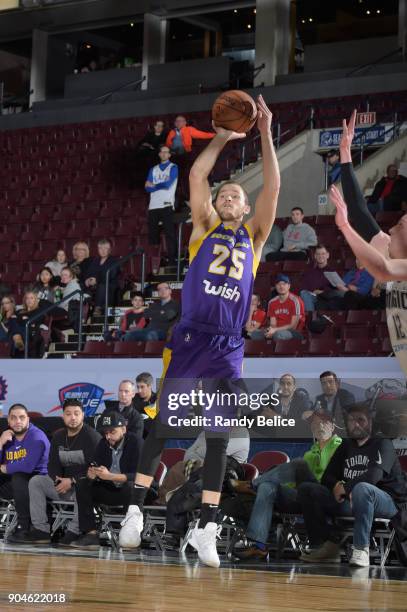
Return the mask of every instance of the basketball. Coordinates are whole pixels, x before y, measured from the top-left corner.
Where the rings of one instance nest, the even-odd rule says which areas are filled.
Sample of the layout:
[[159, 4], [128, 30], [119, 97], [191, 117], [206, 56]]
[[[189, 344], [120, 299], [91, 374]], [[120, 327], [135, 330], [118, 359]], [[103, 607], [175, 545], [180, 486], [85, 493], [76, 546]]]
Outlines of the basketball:
[[252, 97], [243, 91], [237, 90], [231, 90], [223, 93], [217, 98], [212, 108], [212, 119], [217, 127], [222, 127], [226, 129], [241, 133], [243, 132], [247, 133], [251, 130], [255, 123], [257, 118], [257, 108], [255, 102]]

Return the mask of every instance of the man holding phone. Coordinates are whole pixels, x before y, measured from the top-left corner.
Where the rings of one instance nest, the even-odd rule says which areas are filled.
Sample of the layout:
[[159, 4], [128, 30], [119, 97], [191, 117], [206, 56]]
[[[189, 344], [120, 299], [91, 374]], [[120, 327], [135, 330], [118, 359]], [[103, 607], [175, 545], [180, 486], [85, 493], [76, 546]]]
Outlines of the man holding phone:
[[[95, 449], [101, 437], [99, 433], [84, 423], [84, 410], [81, 401], [76, 399], [66, 399], [62, 407], [64, 427], [54, 433], [51, 443], [48, 467], [48, 474], [35, 476], [31, 479], [29, 487], [31, 521], [34, 528], [23, 541], [32, 543], [45, 544], [50, 543], [50, 528], [46, 510], [47, 500], [58, 501], [75, 501], [75, 485], [82, 478], [86, 477], [87, 469], [91, 461], [94, 461]], [[63, 538], [59, 541], [59, 545], [68, 545], [79, 535], [79, 528], [76, 502], [74, 508], [74, 515]]]

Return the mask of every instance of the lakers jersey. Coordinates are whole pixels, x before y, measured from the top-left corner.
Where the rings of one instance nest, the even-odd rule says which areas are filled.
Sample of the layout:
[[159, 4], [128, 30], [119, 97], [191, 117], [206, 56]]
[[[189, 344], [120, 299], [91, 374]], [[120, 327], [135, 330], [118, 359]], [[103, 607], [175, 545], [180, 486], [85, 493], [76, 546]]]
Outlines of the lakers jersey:
[[407, 281], [393, 281], [386, 284], [386, 309], [388, 329], [393, 349], [403, 371], [407, 376]]
[[233, 333], [240, 334], [248, 319], [254, 280], [258, 265], [258, 261], [254, 253], [253, 238], [248, 225], [242, 225], [236, 232], [225, 223], [219, 222], [202, 237], [190, 245], [190, 266], [183, 284], [182, 295], [182, 321], [210, 326], [213, 333]]

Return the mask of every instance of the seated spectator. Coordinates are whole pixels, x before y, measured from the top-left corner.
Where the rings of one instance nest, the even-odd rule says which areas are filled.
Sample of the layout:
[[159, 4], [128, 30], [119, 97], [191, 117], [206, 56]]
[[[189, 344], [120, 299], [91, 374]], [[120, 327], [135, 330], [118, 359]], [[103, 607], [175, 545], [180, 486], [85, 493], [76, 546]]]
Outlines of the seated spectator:
[[253, 481], [240, 482], [236, 481], [232, 483], [237, 492], [253, 494], [255, 498], [246, 532], [246, 536], [251, 542], [246, 548], [233, 551], [235, 555], [241, 559], [258, 558], [265, 559], [269, 553], [268, 544], [274, 508], [280, 512], [301, 513], [301, 508], [297, 499], [297, 489], [292, 485], [307, 481], [319, 483], [333, 455], [343, 440], [335, 434], [335, 425], [330, 414], [314, 412], [309, 418], [307, 424], [311, 429], [312, 435], [315, 441], [309, 450], [305, 452], [303, 457], [275, 467], [267, 471]]
[[89, 247], [86, 242], [81, 242], [81, 241], [74, 244], [72, 249], [72, 253], [73, 259], [69, 266], [73, 271], [76, 277], [81, 284], [86, 278], [87, 269], [90, 263], [90, 258]]
[[55, 302], [54, 278], [51, 269], [46, 266], [41, 269], [41, 270], [38, 276], [38, 280], [33, 289], [37, 294], [40, 302], [40, 306], [46, 306]]
[[355, 402], [355, 398], [353, 394], [347, 390], [340, 388], [340, 381], [335, 373], [331, 371], [325, 371], [320, 374], [320, 382], [322, 390], [322, 394], [318, 395], [315, 399], [315, 410], [327, 412], [332, 415], [337, 424], [341, 426], [343, 425], [343, 416], [348, 408], [350, 406]]
[[[94, 312], [94, 316], [99, 316], [104, 312], [106, 285], [106, 273], [110, 266], [117, 261], [117, 258], [111, 255], [112, 245], [110, 240], [106, 239], [102, 239], [98, 241], [98, 257], [92, 258], [87, 268], [84, 280], [84, 283], [88, 290], [93, 294], [95, 307]], [[110, 270], [109, 279], [108, 305], [114, 304], [115, 295], [118, 285], [118, 280], [120, 272], [119, 266]]]
[[279, 403], [272, 408], [274, 412], [285, 417], [295, 419], [298, 424], [300, 428], [304, 413], [310, 410], [310, 405], [309, 396], [305, 395], [303, 389], [301, 390], [297, 389], [295, 377], [292, 374], [288, 373], [279, 378], [277, 391], [279, 399]]
[[143, 434], [143, 417], [137, 409], [134, 401], [136, 393], [136, 387], [133, 381], [125, 379], [120, 382], [118, 390], [118, 401], [108, 400], [105, 401], [106, 410], [102, 414], [100, 418], [102, 421], [105, 414], [115, 411], [119, 412], [125, 420], [125, 424], [128, 432], [134, 433], [137, 437], [142, 438]]
[[[78, 293], [64, 301], [55, 311], [52, 311], [52, 316], [58, 315], [56, 321], [53, 320], [52, 329], [58, 329], [63, 330], [72, 328], [76, 331], [78, 330], [79, 322], [79, 306], [80, 294]], [[56, 296], [61, 300], [76, 291], [82, 289], [75, 275], [74, 268], [66, 267], [61, 270], [61, 277], [60, 286], [56, 290]], [[59, 316], [65, 312], [65, 317]]]
[[137, 341], [160, 340], [165, 340], [170, 328], [175, 322], [179, 315], [179, 304], [171, 298], [172, 291], [168, 283], [164, 282], [158, 284], [157, 289], [160, 301], [153, 303], [145, 309], [144, 314], [149, 319], [149, 323], [145, 328], [126, 332], [124, 339], [126, 341]]
[[174, 124], [174, 128], [169, 132], [165, 142], [166, 146], [170, 148], [172, 153], [178, 155], [182, 155], [186, 153], [190, 153], [192, 149], [192, 143], [193, 139], [212, 139], [215, 135], [215, 133], [201, 131], [192, 126], [187, 126], [187, 119], [183, 116], [180, 115], [176, 117]]
[[398, 174], [398, 170], [396, 164], [390, 164], [386, 170], [386, 176], [383, 177], [375, 184], [373, 192], [367, 200], [367, 205], [371, 213], [375, 214], [380, 211], [401, 211], [403, 202], [407, 202], [407, 178]]
[[357, 258], [356, 260], [356, 267], [346, 273], [343, 278], [343, 284], [338, 284], [334, 290], [323, 292], [317, 299], [317, 309], [340, 310], [344, 310], [353, 309], [358, 307], [360, 297], [364, 297], [369, 295], [374, 285], [374, 279]]
[[14, 296], [5, 294], [1, 299], [0, 316], [0, 341], [5, 342], [9, 340], [10, 323], [12, 319], [16, 319], [16, 306]]
[[62, 269], [68, 266], [68, 261], [66, 253], [63, 249], [59, 249], [56, 254], [54, 259], [46, 263], [45, 267], [51, 270], [52, 274], [55, 278], [55, 283], [59, 282], [60, 277]]
[[30, 422], [27, 409], [24, 405], [16, 403], [11, 406], [8, 413], [8, 429], [1, 434], [0, 439], [1, 464], [0, 487], [0, 497], [7, 499], [13, 499], [18, 519], [18, 526], [8, 541], [15, 543], [24, 541], [29, 531], [30, 525], [29, 482], [37, 474], [45, 475], [47, 471], [47, 465], [50, 446], [48, 439], [45, 433]]
[[[87, 470], [91, 462], [95, 461], [95, 451], [101, 437], [93, 428], [84, 423], [84, 411], [82, 403], [76, 399], [66, 399], [62, 405], [64, 427], [54, 433], [51, 442], [48, 466], [48, 473], [35, 476], [29, 486], [30, 502], [30, 512], [33, 529], [23, 541], [37, 543], [50, 543], [50, 528], [46, 508], [47, 500], [56, 501], [76, 501], [75, 487], [82, 478], [86, 477]], [[59, 544], [68, 545], [79, 536], [79, 526], [76, 502], [74, 508], [74, 515], [69, 524], [66, 532]]]
[[144, 430], [143, 437], [145, 438], [149, 432], [157, 412], [156, 409], [156, 403], [157, 395], [153, 390], [154, 379], [150, 373], [146, 372], [143, 372], [136, 376], [136, 382], [137, 392], [134, 397], [133, 404], [138, 411], [142, 416], [144, 420]]
[[268, 305], [267, 315], [270, 324], [264, 331], [260, 330], [254, 331], [251, 335], [252, 339], [264, 339], [283, 340], [297, 338], [302, 339], [302, 331], [305, 321], [305, 314], [304, 305], [301, 298], [290, 292], [290, 278], [284, 274], [277, 274], [275, 287], [277, 292], [277, 296], [271, 299]]
[[331, 271], [333, 270], [328, 266], [329, 252], [327, 248], [323, 245], [317, 245], [314, 254], [314, 264], [302, 277], [300, 296], [304, 303], [305, 311], [307, 312], [315, 310], [318, 295], [322, 294], [326, 291], [332, 290], [332, 286], [324, 274], [324, 272]]
[[354, 566], [365, 567], [370, 565], [369, 552], [370, 534], [374, 517], [391, 518], [398, 512], [398, 505], [407, 502], [406, 480], [394, 448], [390, 440], [372, 436], [372, 417], [367, 404], [355, 404], [348, 409], [346, 417], [346, 427], [348, 436], [334, 454], [321, 479], [321, 484], [305, 482], [298, 487], [298, 499], [301, 505], [311, 545], [315, 550], [301, 556], [302, 560], [313, 563], [328, 562], [340, 562], [340, 537], [334, 524], [328, 522], [328, 517], [339, 516], [354, 516], [353, 552], [349, 563]]
[[317, 237], [313, 228], [308, 224], [303, 222], [304, 214], [302, 208], [298, 207], [294, 207], [291, 211], [291, 222], [283, 232], [284, 240], [283, 246], [281, 250], [277, 252], [272, 252], [266, 255], [266, 261], [295, 260], [307, 260], [309, 248], [317, 245]]
[[158, 154], [161, 146], [165, 144], [167, 136], [167, 132], [165, 129], [164, 121], [158, 119], [154, 124], [153, 128], [148, 130], [138, 145], [137, 150], [137, 157], [145, 162], [145, 166], [148, 167], [157, 163], [158, 159]]
[[248, 336], [250, 336], [252, 332], [264, 326], [266, 322], [267, 318], [266, 312], [261, 309], [261, 300], [259, 294], [253, 294], [252, 296], [249, 317], [245, 327]]
[[126, 420], [117, 411], [103, 414], [99, 430], [103, 436], [96, 447], [94, 464], [89, 466], [87, 472], [87, 478], [80, 478], [76, 488], [76, 495], [78, 507], [79, 527], [83, 535], [71, 543], [71, 547], [88, 549], [99, 548], [99, 535], [97, 530], [94, 504], [103, 504], [115, 506], [124, 506], [124, 512], [127, 512], [141, 451], [142, 439], [126, 429]]
[[[11, 356], [17, 358], [24, 357], [24, 353], [25, 333], [27, 321], [33, 316], [41, 312], [38, 295], [33, 290], [29, 290], [24, 293], [22, 302], [23, 308], [17, 313], [16, 318], [10, 318], [9, 333], [12, 340], [12, 345]], [[41, 333], [41, 329], [47, 329], [45, 325], [45, 316], [39, 316], [36, 320], [29, 324], [29, 329], [28, 340], [29, 344], [28, 349], [28, 356], [31, 358], [42, 358], [45, 349], [44, 340]]]
[[262, 250], [261, 258], [261, 262], [266, 262], [266, 256], [270, 253], [274, 253], [280, 251], [283, 245], [284, 238], [283, 233], [280, 227], [276, 224], [274, 224], [266, 241]]
[[120, 338], [125, 332], [144, 328], [147, 324], [147, 319], [144, 314], [145, 310], [144, 296], [140, 293], [136, 292], [131, 296], [132, 308], [125, 312], [120, 321], [120, 329], [115, 333], [115, 337]]
[[146, 192], [150, 194], [148, 213], [149, 244], [154, 245], [160, 245], [160, 223], [162, 223], [167, 245], [167, 253], [170, 265], [176, 265], [176, 253], [177, 247], [174, 220], [175, 197], [178, 179], [178, 166], [170, 161], [171, 153], [170, 149], [166, 145], [162, 145], [159, 152], [160, 163], [150, 168], [145, 185]]
[[332, 148], [327, 154], [328, 168], [328, 186], [333, 184], [340, 180], [341, 174], [341, 169], [340, 158], [338, 150]]

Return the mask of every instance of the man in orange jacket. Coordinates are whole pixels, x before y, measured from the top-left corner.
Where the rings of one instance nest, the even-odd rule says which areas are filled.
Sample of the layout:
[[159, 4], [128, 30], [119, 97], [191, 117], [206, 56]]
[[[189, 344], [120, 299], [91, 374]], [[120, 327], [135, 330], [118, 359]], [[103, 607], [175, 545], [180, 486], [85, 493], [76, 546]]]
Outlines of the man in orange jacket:
[[166, 140], [166, 145], [170, 148], [173, 153], [180, 155], [191, 152], [192, 148], [192, 139], [212, 139], [215, 135], [215, 133], [201, 131], [191, 126], [187, 126], [187, 122], [185, 116], [177, 116], [174, 123], [175, 128], [170, 131]]

